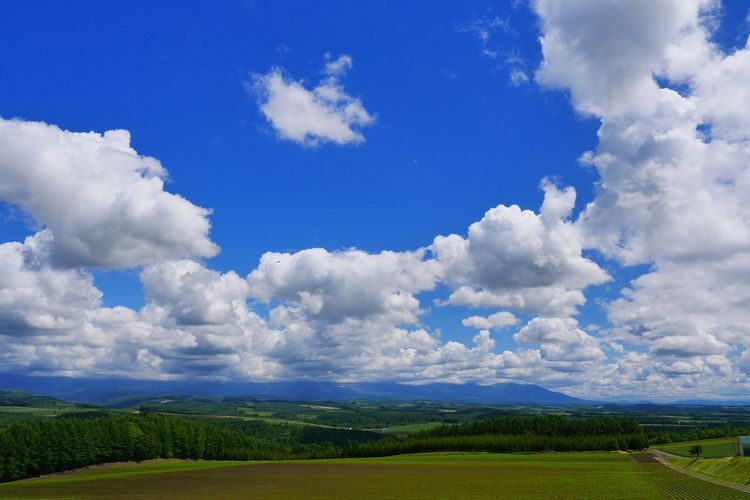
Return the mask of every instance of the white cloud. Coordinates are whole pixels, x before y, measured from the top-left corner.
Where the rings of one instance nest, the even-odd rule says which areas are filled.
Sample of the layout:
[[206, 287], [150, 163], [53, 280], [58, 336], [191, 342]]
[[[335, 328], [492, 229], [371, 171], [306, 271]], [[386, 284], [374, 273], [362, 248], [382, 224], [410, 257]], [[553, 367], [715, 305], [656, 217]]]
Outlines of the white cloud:
[[481, 330], [478, 334], [473, 337], [473, 342], [477, 348], [483, 351], [490, 352], [492, 351], [495, 345], [495, 341], [491, 338], [489, 330]]
[[[23, 242], [0, 243], [0, 362], [2, 369], [62, 375], [133, 376], [148, 378], [173, 378], [193, 375], [271, 377], [279, 368], [262, 354], [278, 341], [278, 334], [265, 327], [263, 320], [248, 310], [244, 301], [249, 288], [246, 281], [233, 273], [219, 274], [191, 261], [170, 261], [183, 256], [213, 256], [219, 249], [208, 238], [208, 212], [162, 189], [166, 172], [156, 159], [139, 156], [130, 146], [127, 131], [111, 131], [104, 134], [68, 132], [44, 123], [0, 119], [0, 198], [23, 208], [45, 228]], [[123, 307], [105, 308], [88, 267], [126, 267], [150, 264], [142, 273], [148, 304], [139, 312]]]
[[248, 310], [244, 300], [248, 288], [246, 282], [233, 273], [221, 274], [189, 261], [169, 262], [146, 269], [142, 274], [148, 302], [140, 312], [123, 307], [108, 308], [101, 305], [101, 292], [94, 286], [92, 276], [84, 270], [56, 269], [29, 256], [34, 246], [17, 243], [0, 244], [0, 353], [0, 365], [5, 370], [20, 370], [32, 374], [51, 374], [71, 376], [114, 376], [164, 379], [194, 377], [225, 378], [270, 378], [284, 371], [268, 354], [281, 340], [279, 332], [271, 330], [260, 317]]
[[[517, 35], [509, 19], [505, 19], [488, 12], [487, 16], [482, 16], [468, 22], [460, 24], [455, 28], [458, 33], [469, 33], [475, 35], [481, 43], [481, 54], [491, 60], [497, 62], [504, 61], [510, 85], [515, 86], [521, 86], [527, 84], [529, 80], [526, 61], [518, 48], [504, 47], [507, 43], [499, 44], [496, 35], [500, 34], [502, 38], [516, 37]], [[498, 63], [498, 68], [503, 67]]]
[[717, 263], [700, 262], [697, 266], [691, 263], [680, 263], [665, 265], [634, 280], [630, 288], [623, 290], [623, 296], [608, 305], [610, 320], [619, 327], [615, 333], [632, 342], [649, 344], [653, 352], [662, 356], [680, 356], [685, 357], [728, 353], [730, 345], [745, 344], [750, 336], [746, 304], [750, 302], [750, 291], [738, 277], [747, 275], [750, 271], [750, 260], [745, 255]]
[[479, 39], [486, 51], [487, 45], [494, 34], [499, 31], [508, 33], [512, 31], [509, 21], [498, 16], [492, 15], [487, 15], [459, 25], [455, 28], [458, 33], [469, 33], [473, 34]]
[[37, 235], [37, 246], [47, 248], [55, 265], [70, 267], [82, 266], [110, 268], [135, 266], [167, 259], [192, 256], [209, 257], [218, 253], [218, 247], [209, 240], [209, 211], [192, 204], [180, 196], [163, 191], [167, 172], [156, 159], [139, 155], [130, 145], [130, 134], [122, 129], [103, 133], [74, 133], [40, 122], [0, 119], [0, 199], [20, 207], [47, 229]]
[[153, 352], [162, 358], [161, 371], [182, 376], [202, 376], [212, 378], [248, 378], [265, 379], [283, 375], [288, 371], [270, 353], [284, 342], [280, 331], [270, 328], [264, 319], [249, 309], [245, 301], [248, 288], [244, 280], [232, 272], [222, 274], [192, 262], [184, 261], [164, 264], [144, 270], [141, 276], [148, 299], [146, 306], [139, 312], [139, 317], [148, 324], [171, 331], [179, 331], [190, 335], [193, 340], [192, 344]]
[[343, 76], [353, 65], [353, 60], [351, 56], [344, 54], [335, 59], [331, 59], [330, 52], [325, 54], [326, 63], [324, 67], [324, 73], [333, 76]]
[[[83, 373], [97, 373], [103, 366], [116, 365], [113, 355], [120, 330], [107, 328], [111, 321], [121, 327], [123, 317], [134, 319], [134, 312], [124, 308], [105, 309], [101, 305], [101, 292], [93, 286], [93, 278], [86, 270], [55, 269], [34, 254], [33, 238], [29, 238], [25, 244], [12, 242], [0, 245], [0, 344], [2, 368], [23, 370], [30, 373], [55, 373], [65, 375], [79, 375]], [[144, 376], [155, 376], [154, 371], [143, 371]], [[176, 337], [171, 344], [178, 343]], [[122, 372], [124, 364], [118, 368]]]
[[370, 319], [377, 318], [394, 324], [407, 323], [414, 324], [422, 311], [414, 294], [435, 288], [437, 267], [434, 261], [425, 261], [423, 249], [413, 252], [384, 252], [372, 254], [353, 249], [337, 252], [329, 252], [323, 249], [308, 249], [294, 254], [269, 252], [263, 255], [259, 265], [248, 277], [252, 296], [265, 302], [277, 298], [281, 298], [303, 309], [308, 316], [325, 323], [337, 323], [350, 319]]
[[487, 317], [477, 316], [471, 316], [462, 320], [462, 324], [465, 326], [486, 330], [493, 329], [501, 329], [505, 327], [514, 325], [518, 323], [518, 318], [511, 313], [505, 311], [495, 313]]
[[[576, 222], [586, 244], [625, 265], [649, 264], [652, 268], [622, 291], [622, 296], [606, 305], [612, 328], [601, 333], [643, 353], [626, 352], [602, 374], [600, 387], [620, 393], [646, 391], [663, 398], [662, 385], [668, 382], [675, 392], [697, 397], [701, 394], [736, 394], [747, 389], [748, 380], [733, 367], [749, 343], [747, 278], [750, 267], [750, 154], [750, 120], [743, 110], [750, 96], [746, 82], [750, 76], [750, 49], [746, 46], [726, 55], [711, 40], [715, 24], [712, 17], [719, 4], [713, 1], [565, 2], [538, 0], [534, 5], [542, 20], [544, 61], [536, 76], [540, 83], [569, 90], [576, 110], [602, 119], [597, 150], [583, 155], [581, 160], [595, 167], [600, 177], [597, 194]], [[642, 368], [633, 369], [635, 357]]]
[[342, 145], [362, 143], [366, 140], [359, 129], [375, 123], [375, 117], [368, 112], [360, 100], [346, 93], [339, 80], [352, 66], [352, 58], [348, 55], [343, 55], [333, 61], [327, 53], [323, 72], [328, 75], [312, 89], [307, 88], [303, 81], [291, 80], [287, 78], [281, 68], [274, 68], [266, 74], [254, 74], [248, 89], [257, 95], [259, 108], [281, 138], [293, 141], [303, 145], [314, 146], [330, 142]]
[[510, 72], [509, 77], [510, 81], [513, 86], [520, 86], [525, 84], [529, 82], [529, 77], [523, 69], [517, 68], [512, 68]]
[[80, 325], [88, 310], [99, 307], [101, 294], [93, 285], [93, 279], [90, 274], [79, 270], [56, 270], [47, 265], [38, 263], [38, 259], [33, 254], [33, 238], [28, 238], [26, 244], [12, 242], [0, 244], [0, 315], [0, 334], [14, 336], [32, 335], [73, 328]]
[[[154, 256], [155, 261], [145, 266], [140, 275], [147, 303], [139, 312], [125, 307], [104, 308], [92, 276], [81, 263], [65, 269], [52, 266], [50, 228], [21, 242], [0, 244], [0, 366], [6, 370], [20, 370], [34, 374], [113, 376], [169, 379], [191, 377], [271, 379], [307, 377], [332, 380], [473, 381], [489, 382], [527, 375], [559, 384], [559, 361], [547, 362], [537, 350], [494, 353], [495, 343], [487, 330], [479, 331], [470, 347], [454, 341], [442, 342], [438, 331], [431, 332], [419, 321], [425, 311], [418, 296], [440, 283], [446, 267], [423, 248], [416, 251], [369, 253], [353, 249], [334, 252], [314, 248], [292, 254], [268, 252], [245, 280], [233, 272], [220, 273], [192, 260]], [[566, 215], [565, 201], [547, 199], [542, 217], [554, 225], [554, 219]], [[516, 323], [510, 312], [500, 312], [481, 319], [493, 328]], [[246, 301], [250, 297], [270, 305], [267, 320], [251, 310]], [[109, 170], [100, 171], [101, 196], [107, 198], [116, 187], [110, 185]], [[535, 367], [521, 366], [524, 359], [534, 359]], [[154, 244], [144, 237], [143, 245]]]
[[586, 302], [581, 290], [590, 285], [606, 282], [610, 276], [595, 263], [581, 255], [582, 249], [578, 229], [568, 220], [575, 201], [575, 191], [571, 188], [560, 190], [549, 182], [544, 182], [545, 199], [540, 214], [514, 206], [500, 205], [488, 211], [482, 219], [469, 227], [467, 239], [455, 234], [436, 237], [431, 248], [441, 266], [443, 279], [456, 289], [446, 303], [479, 306], [495, 306], [551, 315], [569, 315], [575, 312], [576, 307]]
[[600, 361], [606, 357], [599, 346], [598, 341], [579, 328], [576, 320], [571, 318], [558, 318], [536, 317], [530, 321], [513, 336], [514, 340], [521, 344], [539, 344], [541, 357], [548, 361], [571, 361], [575, 362]]
[[[450, 340], [442, 344], [437, 335], [423, 328], [419, 319], [425, 314], [418, 294], [433, 290], [440, 281], [456, 287], [449, 302], [461, 303], [460, 295], [467, 289], [475, 294], [490, 293], [493, 300], [507, 296], [503, 303], [481, 304], [479, 300], [469, 300], [472, 305], [502, 306], [525, 311], [547, 310], [564, 315], [575, 312], [575, 307], [583, 302], [582, 287], [608, 280], [607, 274], [591, 261], [581, 256], [577, 231], [568, 218], [576, 197], [572, 189], [560, 190], [545, 181], [545, 199], [540, 215], [514, 207], [496, 207], [481, 221], [471, 226], [467, 239], [454, 235], [436, 238], [432, 247], [411, 252], [382, 252], [374, 255], [355, 249], [332, 252], [322, 249], [308, 249], [293, 254], [268, 252], [248, 278], [251, 296], [262, 302], [277, 304], [270, 312], [270, 325], [282, 332], [283, 340], [270, 355], [284, 367], [287, 376], [358, 380], [390, 378], [399, 380], [496, 381], [523, 376], [558, 384], [582, 376], [580, 367], [603, 358], [596, 340], [577, 329], [575, 319], [558, 319], [575, 338], [566, 343], [550, 341], [538, 342], [539, 349], [524, 349], [522, 353], [493, 353], [495, 343], [487, 330], [517, 324], [516, 316], [507, 311], [464, 319], [464, 324], [484, 329], [475, 336], [473, 348]], [[534, 359], [534, 367], [520, 367], [522, 359]]]
[[150, 304], [156, 304], [167, 309], [167, 313], [179, 325], [215, 325], [227, 323], [238, 308], [244, 309], [249, 287], [246, 281], [233, 272], [223, 274], [206, 268], [194, 261], [183, 260], [167, 262], [145, 268], [140, 275], [146, 297]]
[[608, 118], [636, 113], [647, 113], [658, 102], [659, 88], [652, 76], [662, 67], [664, 58], [672, 42], [695, 25], [701, 9], [711, 4], [711, 0], [636, 0], [628, 2], [609, 0], [594, 2], [583, 0], [560, 1], [556, 0], [535, 0], [534, 7], [542, 22], [542, 36], [540, 41], [544, 58], [536, 79], [544, 85], [557, 86], [570, 91], [573, 104], [581, 112]]
[[746, 141], [750, 139], [750, 121], [743, 111], [750, 106], [750, 89], [747, 83], [750, 79], [750, 36], [747, 44], [741, 49], [727, 56], [717, 53], [709, 43], [703, 43], [706, 61], [699, 65], [694, 74], [689, 74], [688, 79], [693, 89], [693, 95], [703, 116], [704, 121], [711, 123], [712, 127], [711, 133], [713, 137], [730, 141]]

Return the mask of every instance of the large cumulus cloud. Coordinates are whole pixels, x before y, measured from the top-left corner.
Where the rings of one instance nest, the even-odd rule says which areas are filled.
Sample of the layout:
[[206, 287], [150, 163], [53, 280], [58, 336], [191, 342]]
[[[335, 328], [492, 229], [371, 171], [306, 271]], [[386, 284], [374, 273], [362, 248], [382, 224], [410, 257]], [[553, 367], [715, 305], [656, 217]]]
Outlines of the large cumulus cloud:
[[435, 263], [424, 259], [425, 250], [410, 252], [393, 252], [389, 251], [373, 254], [354, 249], [336, 252], [330, 252], [324, 249], [307, 249], [294, 254], [269, 252], [263, 255], [258, 268], [251, 273], [248, 278], [253, 296], [265, 303], [274, 298], [281, 298], [304, 309], [308, 315], [327, 323], [336, 323], [349, 319], [370, 319], [374, 318], [396, 324], [403, 323], [414, 323], [421, 311], [419, 302], [413, 294], [434, 288], [437, 278], [437, 267]]
[[569, 219], [575, 200], [575, 192], [571, 187], [561, 190], [546, 180], [542, 186], [545, 192], [545, 198], [539, 214], [513, 206], [500, 205], [488, 211], [482, 219], [470, 226], [466, 238], [458, 235], [438, 236], [430, 247], [441, 266], [444, 280], [455, 289], [446, 303], [488, 307], [504, 307], [539, 314], [570, 315], [586, 301], [582, 291], [587, 286], [606, 282], [609, 278], [606, 272], [593, 261], [583, 256], [579, 230]]
[[20, 207], [45, 229], [38, 238], [47, 248], [53, 263], [66, 267], [99, 267], [108, 268], [127, 267], [174, 258], [197, 256], [210, 257], [218, 253], [218, 247], [207, 238], [210, 227], [208, 210], [198, 207], [181, 197], [163, 190], [167, 172], [157, 159], [139, 155], [131, 146], [129, 132], [122, 130], [113, 130], [101, 134], [93, 132], [70, 132], [47, 123], [0, 119], [0, 199]]
[[598, 170], [598, 194], [577, 220], [586, 245], [626, 265], [649, 264], [652, 269], [623, 289], [621, 297], [607, 304], [612, 338], [632, 349], [644, 350], [641, 371], [631, 371], [623, 359], [612, 365], [623, 372], [623, 380], [607, 379], [612, 390], [627, 391], [626, 376], [647, 373], [640, 382], [657, 386], [669, 378], [673, 385], [704, 393], [730, 393], [744, 390], [747, 378], [732, 365], [743, 366], [739, 358], [747, 347], [750, 331], [747, 327], [747, 270], [750, 263], [750, 151], [748, 144], [750, 121], [743, 111], [748, 100], [747, 76], [750, 71], [750, 48], [746, 45], [727, 54], [711, 40], [719, 4], [713, 1], [571, 2], [540, 0], [534, 3], [543, 25], [542, 46], [544, 61], [536, 76], [541, 83], [569, 90], [575, 109], [602, 119], [598, 147], [582, 155], [582, 161]]

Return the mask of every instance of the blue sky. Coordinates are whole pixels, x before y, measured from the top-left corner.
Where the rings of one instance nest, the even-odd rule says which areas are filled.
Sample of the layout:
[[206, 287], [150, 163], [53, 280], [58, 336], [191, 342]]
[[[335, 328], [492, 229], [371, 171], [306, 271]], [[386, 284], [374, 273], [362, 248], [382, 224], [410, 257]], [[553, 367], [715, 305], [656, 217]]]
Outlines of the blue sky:
[[[547, 174], [591, 192], [592, 177], [576, 164], [577, 155], [595, 145], [596, 121], [577, 118], [563, 94], [510, 85], [505, 59], [517, 53], [531, 73], [539, 61], [535, 16], [527, 7], [492, 9], [492, 3], [456, 5], [449, 2], [426, 13], [423, 5], [319, 5], [272, 2], [252, 4], [224, 3], [218, 8], [157, 9], [144, 3], [139, 8], [104, 6], [97, 2], [51, 11], [49, 4], [5, 16], [4, 34], [16, 47], [2, 57], [15, 71], [6, 71], [2, 81], [2, 116], [48, 121], [70, 130], [130, 129], [136, 150], [159, 158], [171, 173], [170, 189], [214, 211], [212, 237], [224, 250], [211, 264], [219, 269], [249, 269], [266, 249], [300, 249], [319, 245], [331, 249], [353, 246], [371, 251], [415, 248], [440, 233], [460, 231], [500, 201], [536, 208], [543, 197], [537, 183]], [[326, 54], [352, 54], [355, 66], [345, 79], [345, 87], [379, 118], [367, 131], [367, 143], [357, 147], [300, 148], [277, 139], [243, 85], [251, 76], [281, 65], [293, 78], [317, 81]], [[487, 45], [500, 52], [498, 60], [482, 55], [483, 45], [475, 32], [461, 32], [462, 26], [495, 16], [512, 20], [512, 34], [496, 27]]]
[[[137, 358], [146, 377], [395, 379], [401, 381], [530, 381], [582, 395], [665, 397], [664, 384], [674, 384], [686, 393], [730, 398], [748, 393], [742, 305], [749, 282], [728, 283], [719, 268], [744, 276], [745, 231], [746, 122], [730, 110], [749, 95], [741, 77], [747, 62], [748, 11], [743, 2], [647, 2], [626, 10], [617, 2], [544, 2], [226, 2], [180, 5], [24, 2], [0, 7], [0, 32], [6, 48], [0, 55], [0, 116], [8, 123], [6, 153], [0, 161], [6, 179], [0, 218], [0, 243], [7, 243], [6, 280], [0, 287], [10, 298], [0, 304], [0, 335], [9, 354], [0, 360], [4, 371], [79, 376], [119, 375]], [[153, 173], [165, 182], [163, 189], [212, 212], [187, 216], [165, 198], [166, 218], [121, 177], [96, 184], [110, 172], [106, 158], [60, 146], [73, 132], [129, 130], [132, 155], [154, 156], [168, 173]], [[343, 121], [345, 137], [321, 124], [300, 141], [279, 120], [339, 120], [347, 103], [365, 113], [359, 123]], [[325, 115], [300, 113], [286, 100], [294, 86], [310, 99], [315, 87], [340, 93]], [[60, 291], [45, 284], [46, 272], [91, 289], [70, 308]], [[709, 290], [723, 297], [721, 314], [682, 315], [679, 304], [699, 303]], [[682, 285], [695, 293], [657, 311], [654, 301], [669, 297], [673, 281], [684, 274], [703, 277]], [[475, 252], [459, 263], [435, 238], [459, 235]], [[511, 313], [515, 321], [481, 328], [467, 317]], [[40, 312], [16, 297], [33, 285], [50, 309]], [[504, 207], [478, 229], [480, 236], [467, 237], [468, 227], [499, 205]], [[460, 289], [496, 294], [491, 298], [448, 299]], [[697, 199], [696, 214], [715, 213], [722, 221], [702, 221], [682, 209]], [[692, 136], [682, 144], [665, 143], [691, 121]], [[691, 176], [717, 180], [717, 187], [676, 182]], [[544, 200], [566, 207], [547, 217], [539, 211]], [[529, 305], [544, 293], [567, 294], [568, 306], [549, 298]], [[697, 223], [718, 228], [704, 240], [694, 234]], [[126, 199], [120, 212], [101, 199]], [[135, 240], [141, 251], [114, 255]], [[386, 250], [409, 262], [375, 258]], [[697, 137], [698, 125], [711, 127], [712, 137]], [[682, 193], [635, 204], [655, 193]], [[39, 166], [39, 177], [20, 174], [31, 165]], [[714, 149], [695, 154], [698, 141]], [[85, 206], [102, 216], [88, 221]], [[37, 232], [40, 243], [20, 243]], [[143, 338], [132, 333], [135, 327], [151, 332]], [[663, 101], [671, 91], [683, 101]], [[63, 170], [55, 158], [71, 157]], [[599, 386], [587, 379], [597, 369]], [[507, 212], [512, 205], [534, 212]], [[270, 85], [277, 74], [279, 95]], [[455, 340], [465, 351], [451, 352]], [[353, 358], [366, 370], [347, 365]]]

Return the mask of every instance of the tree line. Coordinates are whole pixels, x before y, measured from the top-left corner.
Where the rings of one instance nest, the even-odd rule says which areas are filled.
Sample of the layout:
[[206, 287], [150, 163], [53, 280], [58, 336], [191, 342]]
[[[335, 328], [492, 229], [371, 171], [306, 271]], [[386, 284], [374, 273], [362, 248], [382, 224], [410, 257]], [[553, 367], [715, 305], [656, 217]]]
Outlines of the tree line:
[[456, 425], [444, 425], [412, 434], [402, 439], [392, 439], [358, 444], [347, 450], [350, 456], [378, 456], [407, 453], [439, 451], [484, 451], [504, 453], [550, 451], [570, 452], [575, 451], [595, 451], [638, 450], [648, 446], [648, 440], [637, 421], [631, 417], [597, 417], [581, 419], [571, 419], [563, 415], [545, 415], [541, 416], [504, 416], [468, 422]]
[[647, 428], [646, 432], [650, 442], [654, 444], [666, 444], [676, 442], [692, 441], [726, 437], [734, 437], [742, 435], [750, 435], [750, 427], [744, 426], [719, 426], [721, 427], [669, 429]]
[[562, 452], [595, 451], [640, 450], [648, 445], [642, 434], [586, 436], [553, 436], [529, 434], [525, 435], [501, 435], [485, 434], [483, 435], [467, 435], [432, 437], [428, 436], [410, 437], [403, 439], [392, 439], [368, 443], [363, 443], [352, 446], [346, 450], [346, 456], [353, 457], [382, 456], [410, 453], [449, 451], [511, 453], [553, 451]]
[[529, 434], [560, 437], [569, 436], [594, 436], [617, 435], [642, 434], [642, 429], [634, 418], [627, 416], [603, 416], [584, 418], [570, 418], [564, 415], [554, 415], [524, 416], [508, 415], [467, 422], [458, 425], [440, 426], [421, 432], [419, 436], [431, 436], [436, 437], [478, 435], [525, 435]]

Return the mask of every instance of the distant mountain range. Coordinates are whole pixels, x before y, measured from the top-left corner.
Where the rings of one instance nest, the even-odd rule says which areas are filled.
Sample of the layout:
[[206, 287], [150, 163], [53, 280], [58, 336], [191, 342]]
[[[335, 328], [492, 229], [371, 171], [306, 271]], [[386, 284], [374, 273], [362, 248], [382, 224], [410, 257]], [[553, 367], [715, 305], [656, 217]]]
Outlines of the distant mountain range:
[[0, 390], [0, 407], [9, 406], [43, 408], [58, 408], [75, 406], [74, 404], [57, 398], [41, 395], [31, 394], [27, 392]]
[[498, 404], [563, 405], [583, 404], [587, 401], [549, 390], [537, 385], [509, 383], [488, 385], [436, 383], [420, 385], [410, 385], [391, 382], [367, 383], [347, 383], [304, 381], [290, 382], [263, 382], [157, 381], [121, 379], [84, 379], [61, 377], [36, 377], [14, 374], [0, 374], [0, 389], [26, 391], [76, 402], [100, 404], [127, 396], [138, 394], [169, 394], [219, 396], [241, 396], [267, 399], [307, 401], [322, 400], [328, 401], [361, 400], [424, 400], [452, 402]]

